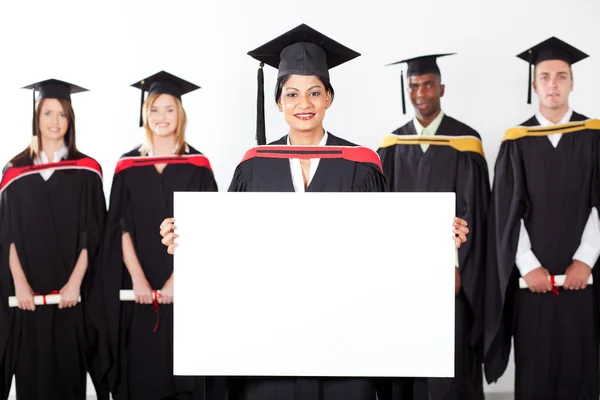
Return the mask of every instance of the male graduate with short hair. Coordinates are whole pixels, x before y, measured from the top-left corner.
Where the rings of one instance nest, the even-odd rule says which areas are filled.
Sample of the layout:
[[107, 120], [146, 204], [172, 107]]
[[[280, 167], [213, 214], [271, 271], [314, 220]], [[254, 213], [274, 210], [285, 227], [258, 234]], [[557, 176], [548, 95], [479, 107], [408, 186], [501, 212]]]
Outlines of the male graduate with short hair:
[[[418, 379], [405, 378], [395, 379], [391, 389], [388, 384], [389, 397], [395, 400], [476, 400], [483, 399], [481, 359], [483, 318], [483, 276], [485, 256], [487, 210], [490, 192], [489, 176], [480, 135], [472, 128], [444, 113], [440, 103], [446, 89], [436, 59], [450, 54], [437, 54], [408, 59], [393, 64], [407, 63], [408, 91], [416, 116], [409, 122], [386, 137], [378, 151], [390, 190], [397, 192], [456, 192], [456, 214], [469, 222], [471, 236], [469, 241], [458, 250], [456, 259], [455, 302], [455, 378], [440, 378]], [[404, 79], [402, 75], [403, 110], [404, 106]]]
[[598, 218], [600, 123], [576, 112], [569, 106], [569, 96], [574, 86], [572, 65], [589, 56], [559, 39], [553, 37], [517, 55], [528, 63], [531, 81], [531, 66], [535, 66], [533, 88], [539, 99], [539, 109], [533, 117], [506, 133], [497, 158], [490, 210], [488, 253], [485, 295], [485, 371], [488, 382], [496, 381], [505, 371], [513, 338], [515, 347], [515, 398], [536, 400], [597, 399], [599, 395], [598, 287], [597, 283], [589, 285], [591, 276], [598, 272], [596, 265], [600, 251], [600, 222]]

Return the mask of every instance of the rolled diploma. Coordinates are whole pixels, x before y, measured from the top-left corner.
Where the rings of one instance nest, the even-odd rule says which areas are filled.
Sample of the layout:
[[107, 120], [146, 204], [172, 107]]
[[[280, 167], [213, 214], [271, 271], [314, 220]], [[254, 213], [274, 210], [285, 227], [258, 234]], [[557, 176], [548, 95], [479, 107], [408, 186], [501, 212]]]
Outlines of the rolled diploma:
[[[46, 300], [45, 304], [50, 305], [59, 304], [62, 296], [58, 294], [45, 295]], [[34, 303], [37, 307], [37, 305], [44, 305], [44, 295], [35, 295], [34, 298]], [[18, 307], [18, 302], [16, 296], [10, 296], [8, 300], [9, 304], [9, 307]], [[81, 302], [81, 298], [79, 295], [78, 302]]]
[[[123, 301], [135, 301], [135, 295], [133, 290], [120, 290], [120, 300]], [[160, 290], [159, 290], [157, 292], [160, 296]], [[153, 298], [154, 296], [154, 291], [153, 293]], [[153, 300], [155, 300], [154, 297]]]
[[[555, 282], [556, 286], [562, 287], [566, 278], [566, 275], [555, 275]], [[519, 278], [519, 283], [520, 289], [524, 289], [528, 288], [528, 286], [526, 282], [523, 278]], [[589, 285], [593, 284], [593, 275], [590, 275], [588, 279], [587, 284]], [[548, 279], [550, 280], [550, 276]]]

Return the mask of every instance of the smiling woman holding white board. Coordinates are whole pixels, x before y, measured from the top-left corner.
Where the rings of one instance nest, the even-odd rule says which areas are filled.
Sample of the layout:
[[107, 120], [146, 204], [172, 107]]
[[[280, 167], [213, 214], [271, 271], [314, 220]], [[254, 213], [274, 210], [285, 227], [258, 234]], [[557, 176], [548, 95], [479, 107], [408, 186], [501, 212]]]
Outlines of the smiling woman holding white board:
[[[378, 155], [372, 150], [355, 145], [331, 134], [323, 128], [323, 118], [333, 99], [334, 92], [330, 82], [328, 70], [360, 55], [307, 26], [302, 24], [249, 53], [261, 62], [259, 73], [259, 109], [257, 139], [259, 147], [249, 150], [235, 172], [229, 191], [234, 192], [383, 192], [387, 191]], [[321, 399], [373, 400], [376, 394], [375, 380], [367, 378], [340, 378], [247, 377], [231, 381], [230, 395], [243, 400], [303, 400]], [[264, 147], [265, 141], [262, 90], [262, 68], [265, 63], [279, 69], [275, 99], [290, 128], [289, 134]], [[169, 253], [173, 254], [175, 245], [174, 220], [166, 219], [161, 226], [162, 243], [169, 246]], [[465, 240], [468, 230], [464, 221], [457, 221], [455, 230], [457, 247]]]

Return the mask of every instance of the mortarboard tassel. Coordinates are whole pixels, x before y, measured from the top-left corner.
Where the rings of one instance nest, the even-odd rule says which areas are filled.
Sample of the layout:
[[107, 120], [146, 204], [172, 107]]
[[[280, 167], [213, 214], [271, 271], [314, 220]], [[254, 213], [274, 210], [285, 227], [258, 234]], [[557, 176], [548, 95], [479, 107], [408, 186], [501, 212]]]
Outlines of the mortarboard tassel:
[[33, 110], [32, 129], [32, 135], [35, 136], [37, 135], [36, 122], [36, 114], [35, 101], [36, 103], [35, 89], [32, 90], [33, 96], [33, 102], [32, 100]]
[[258, 79], [257, 106], [257, 116], [256, 137], [257, 145], [261, 146], [266, 144], [266, 129], [265, 124], [264, 101], [264, 75], [263, 68], [265, 63], [261, 62], [259, 67], [257, 81]]
[[402, 103], [402, 110], [404, 115], [406, 114], [405, 97], [404, 80], [403, 75], [403, 71], [401, 71], [401, 85]]
[[531, 104], [532, 90], [532, 52], [533, 51], [529, 50], [529, 62], [528, 67], [529, 71], [528, 92], [528, 99], [527, 104]]
[[142, 127], [143, 125], [143, 113], [144, 95], [144, 81], [141, 81], [141, 97], [140, 112], [139, 127]]

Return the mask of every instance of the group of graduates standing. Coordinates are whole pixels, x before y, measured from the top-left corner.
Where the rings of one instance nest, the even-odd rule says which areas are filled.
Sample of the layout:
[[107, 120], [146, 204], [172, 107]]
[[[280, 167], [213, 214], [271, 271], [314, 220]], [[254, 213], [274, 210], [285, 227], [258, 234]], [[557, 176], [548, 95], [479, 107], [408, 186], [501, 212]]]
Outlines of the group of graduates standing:
[[[257, 147], [250, 149], [235, 170], [229, 191], [270, 192], [456, 192], [456, 215], [451, 228], [457, 251], [455, 263], [455, 374], [453, 378], [380, 377], [198, 377], [173, 375], [173, 259], [177, 236], [173, 213], [174, 191], [218, 191], [209, 160], [185, 140], [186, 116], [181, 97], [199, 86], [163, 71], [134, 84], [142, 93], [140, 125], [146, 133], [144, 142], [122, 156], [116, 166], [107, 211], [100, 164], [77, 149], [71, 95], [87, 90], [55, 78], [26, 87], [34, 92], [32, 143], [5, 166], [0, 187], [0, 398], [7, 399], [14, 376], [18, 400], [85, 400], [87, 373], [93, 381], [98, 399], [133, 400], [333, 400], [478, 400], [484, 398], [483, 381], [494, 382], [504, 374], [514, 338], [516, 371], [515, 399], [599, 399], [598, 294], [591, 279], [600, 251], [599, 195], [600, 122], [572, 111], [567, 100], [573, 88], [572, 65], [588, 56], [558, 38], [551, 38], [518, 55], [529, 64], [531, 87], [539, 98], [539, 111], [529, 120], [507, 131], [500, 147], [492, 186], [480, 136], [474, 129], [444, 113], [441, 102], [445, 89], [436, 59], [449, 53], [406, 59], [407, 92], [416, 117], [386, 137], [377, 151], [358, 146], [323, 129], [323, 119], [335, 96], [328, 71], [361, 55], [303, 23], [248, 53], [259, 61]], [[267, 145], [264, 116], [263, 65], [279, 69], [274, 100], [289, 126], [289, 133]], [[120, 290], [133, 290], [135, 301], [121, 301]], [[58, 304], [45, 304], [53, 293], [60, 295]], [[559, 286], [556, 278], [565, 275]]]

